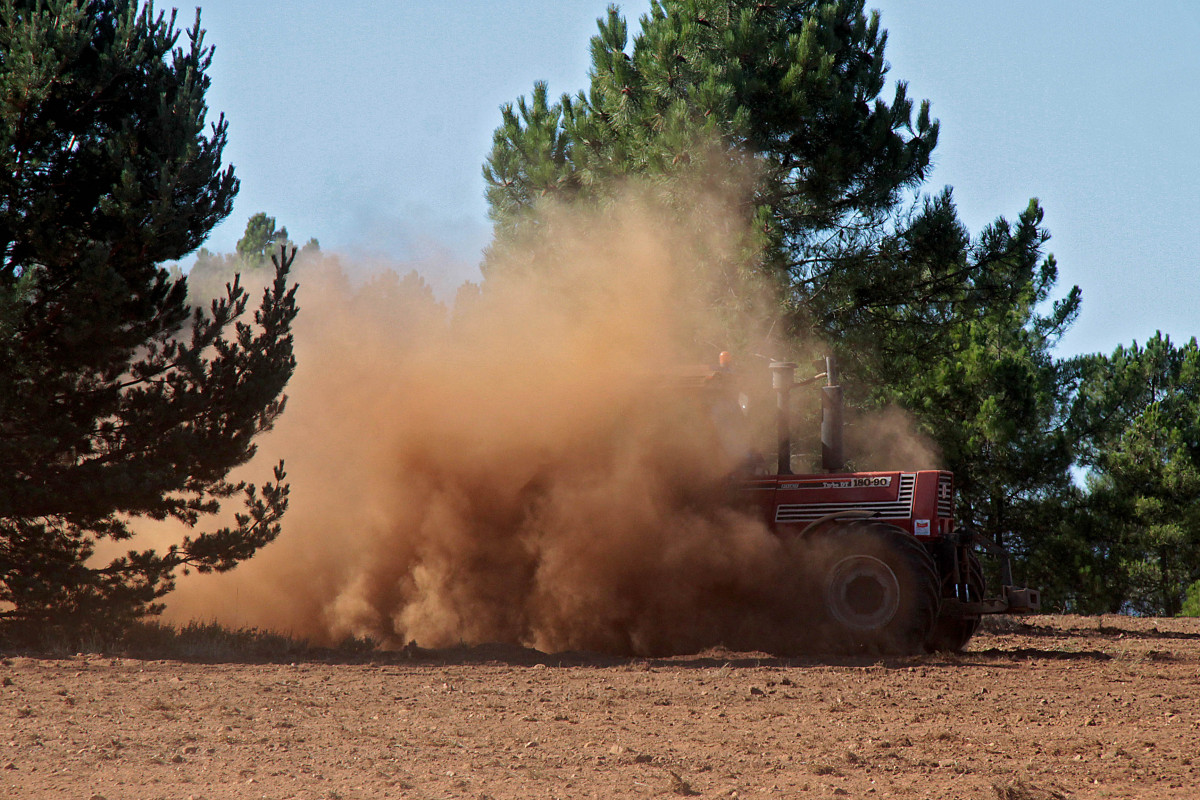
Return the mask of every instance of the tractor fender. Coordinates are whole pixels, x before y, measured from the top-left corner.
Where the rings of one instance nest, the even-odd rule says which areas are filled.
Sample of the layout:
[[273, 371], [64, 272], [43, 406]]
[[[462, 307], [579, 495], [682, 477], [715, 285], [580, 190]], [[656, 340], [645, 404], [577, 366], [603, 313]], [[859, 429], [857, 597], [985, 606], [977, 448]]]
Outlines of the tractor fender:
[[797, 535], [803, 538], [807, 538], [829, 527], [834, 523], [845, 521], [870, 519], [878, 515], [878, 511], [858, 510], [846, 510], [831, 513], [818, 518], [799, 531]]

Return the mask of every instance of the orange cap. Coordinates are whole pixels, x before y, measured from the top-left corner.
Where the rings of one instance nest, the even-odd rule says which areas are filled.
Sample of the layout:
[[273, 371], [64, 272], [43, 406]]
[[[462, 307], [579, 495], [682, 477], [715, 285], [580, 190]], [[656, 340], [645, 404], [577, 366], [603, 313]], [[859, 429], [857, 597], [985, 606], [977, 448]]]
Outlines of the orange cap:
[[728, 351], [722, 351], [719, 355], [719, 366], [723, 368], [729, 367], [732, 363], [732, 354]]

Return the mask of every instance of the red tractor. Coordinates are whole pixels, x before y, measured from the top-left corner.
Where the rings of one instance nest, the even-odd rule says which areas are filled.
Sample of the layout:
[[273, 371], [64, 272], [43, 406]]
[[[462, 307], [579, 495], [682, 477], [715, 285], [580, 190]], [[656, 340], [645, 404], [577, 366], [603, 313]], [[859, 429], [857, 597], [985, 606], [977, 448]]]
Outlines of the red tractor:
[[[802, 544], [813, 616], [811, 622], [824, 645], [853, 652], [894, 653], [962, 649], [976, 631], [984, 614], [1034, 612], [1040, 607], [1039, 591], [1014, 586], [1008, 553], [981, 535], [955, 525], [954, 474], [939, 470], [844, 472], [842, 436], [843, 401], [833, 359], [826, 358], [825, 372], [799, 384], [794, 378], [796, 363], [774, 362], [770, 367], [777, 398], [778, 466], [775, 474], [750, 476], [738, 482], [740, 500], [758, 510], [774, 532]], [[789, 411], [791, 389], [822, 380], [822, 474], [792, 474]], [[989, 597], [976, 547], [1000, 558], [1000, 595]], [[720, 384], [721, 370], [712, 376]]]

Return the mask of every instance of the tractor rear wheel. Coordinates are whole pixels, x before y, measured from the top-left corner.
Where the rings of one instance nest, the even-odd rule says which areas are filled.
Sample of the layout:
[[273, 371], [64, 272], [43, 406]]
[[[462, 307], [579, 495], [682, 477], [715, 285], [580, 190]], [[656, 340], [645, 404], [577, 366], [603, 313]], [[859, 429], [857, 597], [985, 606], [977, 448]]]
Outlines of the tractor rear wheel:
[[817, 603], [822, 645], [832, 650], [878, 654], [905, 654], [921, 652], [934, 627], [939, 611], [939, 585], [933, 560], [923, 546], [907, 532], [890, 525], [874, 522], [843, 524], [814, 538], [818, 568], [816, 575]]
[[[977, 631], [981, 623], [981, 616], [977, 614], [968, 616], [942, 616], [938, 620], [926, 643], [926, 649], [931, 652], [939, 651], [956, 652], [962, 650]], [[943, 586], [942, 597], [958, 599], [967, 602], [978, 602], [985, 596], [986, 586], [981, 564], [976, 556], [972, 553], [967, 555], [967, 574], [965, 583], [957, 585], [953, 583], [953, 576], [949, 576]]]

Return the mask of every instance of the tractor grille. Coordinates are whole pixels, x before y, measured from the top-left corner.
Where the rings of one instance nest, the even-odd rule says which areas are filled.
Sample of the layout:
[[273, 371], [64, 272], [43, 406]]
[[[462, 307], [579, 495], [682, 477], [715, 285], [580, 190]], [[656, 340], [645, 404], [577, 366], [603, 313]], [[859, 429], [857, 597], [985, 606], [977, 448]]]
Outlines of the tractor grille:
[[953, 480], [951, 476], [944, 475], [939, 478], [937, 498], [937, 513], [939, 518], [951, 518], [953, 515]]
[[876, 519], [909, 519], [912, 515], [912, 502], [916, 474], [900, 474], [898, 498], [894, 501], [867, 502], [859, 501], [832, 503], [806, 504], [785, 504], [777, 507], [775, 522], [780, 523], [789, 523], [815, 520], [827, 515], [848, 510], [861, 510], [877, 512]]

